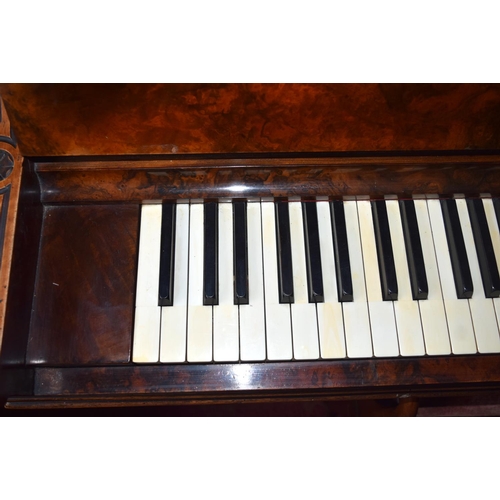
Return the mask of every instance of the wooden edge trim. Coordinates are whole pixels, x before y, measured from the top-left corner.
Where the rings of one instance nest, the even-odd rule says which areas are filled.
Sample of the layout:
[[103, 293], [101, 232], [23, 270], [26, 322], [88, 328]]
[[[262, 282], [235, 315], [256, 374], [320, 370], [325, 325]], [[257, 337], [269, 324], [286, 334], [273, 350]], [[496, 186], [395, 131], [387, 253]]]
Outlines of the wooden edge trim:
[[[0, 244], [4, 243], [0, 253], [1, 257], [0, 268], [0, 350], [2, 343], [4, 326], [11, 266], [12, 260], [12, 255], [20, 189], [22, 167], [23, 159], [17, 147], [14, 146], [15, 142], [11, 141], [6, 141], [2, 138], [0, 141], [0, 149], [8, 152], [14, 161], [13, 170], [6, 179], [0, 183], [0, 187], [3, 193], [3, 198], [0, 218], [2, 222], [0, 226], [3, 233], [0, 237]], [[4, 134], [11, 133], [10, 127], [3, 103], [0, 98], [0, 107], [1, 111], [0, 118], [0, 129]]]
[[500, 160], [488, 163], [445, 163], [439, 166], [433, 163], [388, 165], [376, 163], [364, 165], [289, 165], [275, 164], [244, 166], [207, 166], [201, 164], [180, 168], [144, 168], [140, 166], [122, 165], [122, 169], [90, 168], [75, 168], [44, 170], [37, 169], [43, 203], [141, 202], [151, 200], [198, 198], [239, 198], [298, 196], [339, 196], [356, 195], [383, 196], [388, 193], [406, 197], [415, 194], [447, 194], [462, 193], [469, 196], [483, 192], [500, 193]]
[[108, 408], [156, 406], [193, 405], [220, 404], [273, 403], [283, 403], [319, 401], [379, 400], [383, 399], [406, 400], [417, 400], [421, 398], [428, 398], [465, 397], [469, 396], [478, 397], [482, 395], [499, 395], [500, 387], [493, 387], [477, 385], [471, 385], [464, 387], [423, 389], [415, 388], [408, 392], [403, 393], [395, 390], [380, 390], [373, 388], [369, 391], [333, 391], [297, 391], [284, 394], [273, 392], [250, 392], [226, 394], [222, 393], [204, 393], [200, 395], [186, 394], [182, 395], [159, 395], [151, 394], [144, 396], [114, 396], [76, 397], [69, 396], [57, 397], [15, 397], [7, 399], [5, 408], [15, 410], [56, 409]]
[[491, 165], [500, 167], [500, 154], [443, 154], [437, 152], [433, 154], [412, 156], [408, 155], [393, 155], [389, 156], [371, 155], [351, 155], [344, 157], [335, 156], [329, 157], [319, 157], [312, 155], [308, 157], [272, 157], [249, 158], [244, 156], [231, 158], [171, 158], [167, 157], [159, 159], [148, 157], [114, 159], [91, 157], [70, 159], [63, 156], [56, 159], [49, 159], [37, 158], [34, 163], [38, 172], [60, 171], [91, 170], [158, 170], [192, 168], [221, 168], [225, 167], [238, 168], [267, 168], [275, 166], [288, 167], [325, 167], [340, 168], [345, 167], [354, 168], [376, 166], [404, 166], [413, 167], [433, 165], [437, 166], [456, 165]]
[[201, 397], [215, 393], [240, 395], [276, 392], [293, 394], [300, 391], [325, 392], [333, 395], [337, 393], [400, 392], [419, 389], [428, 391], [433, 388], [484, 386], [500, 387], [500, 355], [481, 355], [475, 356], [432, 357], [408, 359], [404, 358], [303, 362], [190, 365], [133, 365], [102, 367], [87, 367], [35, 368], [34, 397], [67, 396], [129, 396], [160, 395]]

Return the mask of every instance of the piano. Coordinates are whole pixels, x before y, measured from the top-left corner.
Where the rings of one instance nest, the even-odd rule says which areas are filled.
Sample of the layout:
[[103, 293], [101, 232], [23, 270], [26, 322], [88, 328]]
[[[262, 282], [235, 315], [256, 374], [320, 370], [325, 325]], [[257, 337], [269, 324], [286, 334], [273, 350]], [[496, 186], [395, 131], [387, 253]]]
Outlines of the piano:
[[[500, 142], [492, 107], [500, 105], [499, 85], [285, 86], [284, 95], [276, 97], [276, 86], [219, 85], [179, 86], [21, 85], [1, 84], [0, 136], [1, 314], [0, 390], [9, 409], [61, 408], [289, 401], [471, 397], [500, 395]], [[335, 97], [347, 91], [355, 99], [367, 91], [376, 95], [369, 120], [354, 109], [338, 109]], [[306, 110], [305, 90], [317, 94], [316, 108], [298, 117], [282, 106], [291, 101], [296, 113]], [[224, 92], [237, 97], [224, 115]], [[268, 92], [276, 101], [247, 105]], [[132, 92], [136, 98], [128, 107], [117, 103]]]

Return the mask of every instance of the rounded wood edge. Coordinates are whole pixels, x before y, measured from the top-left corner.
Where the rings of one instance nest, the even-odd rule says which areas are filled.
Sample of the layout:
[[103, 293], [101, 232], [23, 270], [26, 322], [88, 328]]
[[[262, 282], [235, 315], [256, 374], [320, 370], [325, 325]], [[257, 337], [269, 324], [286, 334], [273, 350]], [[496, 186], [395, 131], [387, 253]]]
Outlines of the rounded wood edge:
[[12, 134], [9, 121], [7, 115], [3, 102], [0, 97], [0, 149], [6, 151], [13, 158], [13, 170], [6, 178], [0, 181], [0, 253], [1, 257], [0, 268], [0, 351], [2, 344], [3, 334], [11, 267], [15, 228], [17, 216], [23, 160]]

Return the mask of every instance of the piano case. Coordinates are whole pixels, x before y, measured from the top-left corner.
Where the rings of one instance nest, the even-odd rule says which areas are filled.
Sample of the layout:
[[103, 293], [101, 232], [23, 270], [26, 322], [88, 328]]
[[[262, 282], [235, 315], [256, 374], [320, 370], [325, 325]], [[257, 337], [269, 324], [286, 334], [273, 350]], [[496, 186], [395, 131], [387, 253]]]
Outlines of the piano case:
[[269, 362], [138, 364], [132, 362], [133, 332], [141, 204], [165, 200], [252, 197], [326, 196], [335, 199], [363, 194], [377, 199], [389, 194], [407, 197], [417, 194], [500, 194], [500, 131], [497, 118], [500, 107], [500, 85], [96, 85], [1, 85], [0, 94], [3, 98], [0, 117], [0, 306], [1, 348], [0, 389], [8, 408], [49, 408], [364, 399], [441, 398], [455, 396], [500, 395], [500, 354], [490, 354]]

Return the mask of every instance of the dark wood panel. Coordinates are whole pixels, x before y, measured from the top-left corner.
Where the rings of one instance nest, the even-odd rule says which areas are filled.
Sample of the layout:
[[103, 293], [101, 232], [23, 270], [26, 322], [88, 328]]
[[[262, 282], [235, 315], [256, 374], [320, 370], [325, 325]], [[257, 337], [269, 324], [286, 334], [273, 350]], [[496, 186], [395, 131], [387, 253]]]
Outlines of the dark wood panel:
[[33, 393], [34, 379], [34, 370], [21, 365], [11, 366], [0, 366], [0, 398], [14, 394], [21, 396], [23, 395], [31, 398]]
[[375, 397], [384, 395], [393, 397], [414, 394], [451, 393], [455, 391], [475, 391], [481, 389], [500, 390], [500, 355], [482, 355], [478, 356], [464, 356], [384, 359], [346, 360], [308, 362], [259, 363], [192, 365], [132, 365], [117, 367], [93, 367], [45, 368], [37, 369], [35, 377], [35, 397], [48, 398], [72, 396], [88, 403], [89, 398], [104, 398], [109, 405], [112, 400], [133, 403], [135, 397], [139, 402], [154, 404], [155, 400], [160, 404], [170, 401], [201, 402], [225, 401], [318, 398]]
[[135, 401], [133, 407], [119, 406], [114, 402], [102, 400], [92, 402], [93, 407], [86, 409], [84, 401], [51, 401], [37, 398], [29, 400], [9, 399], [4, 410], [0, 409], [0, 417], [5, 416], [43, 416], [47, 417], [62, 416], [81, 416], [85, 417], [98, 416], [104, 417], [137, 416], [168, 417], [284, 417], [307, 417], [394, 416], [415, 416], [418, 409], [418, 402], [410, 398], [392, 399], [386, 399], [379, 401], [368, 400], [358, 401], [319, 401], [311, 400], [261, 403], [197, 405], [188, 404], [174, 405], [145, 405]]
[[23, 156], [136, 154], [352, 151], [500, 149], [500, 86], [496, 84], [144, 84], [83, 85], [73, 84], [0, 84], [0, 95], [4, 98]]
[[178, 159], [149, 160], [38, 162], [37, 167], [44, 202], [77, 202], [132, 201], [186, 198], [209, 198], [267, 196], [279, 197], [296, 195], [305, 196], [328, 195], [332, 196], [361, 195], [381, 196], [388, 194], [407, 196], [414, 194], [452, 194], [458, 192], [471, 195], [484, 191], [500, 194], [500, 155], [433, 156], [399, 157], [289, 158], [184, 160]]
[[33, 314], [27, 356], [27, 363], [80, 364], [98, 363], [124, 363], [130, 360], [134, 306], [139, 217], [139, 207], [132, 205], [124, 206], [114, 205], [98, 206], [45, 206]]

